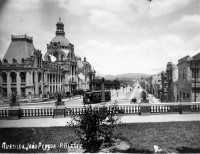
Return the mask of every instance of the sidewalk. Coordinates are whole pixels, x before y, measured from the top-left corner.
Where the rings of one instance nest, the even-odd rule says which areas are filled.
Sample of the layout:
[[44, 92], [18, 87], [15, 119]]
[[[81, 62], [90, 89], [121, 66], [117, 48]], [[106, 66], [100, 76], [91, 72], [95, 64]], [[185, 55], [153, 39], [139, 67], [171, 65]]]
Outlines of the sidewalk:
[[[39, 118], [31, 119], [31, 118], [16, 120], [0, 120], [0, 128], [7, 128], [16, 127], [14, 128], [23, 127], [51, 127], [62, 126], [66, 126], [67, 122], [70, 122], [71, 118], [72, 117], [58, 118], [54, 118], [50, 117], [52, 118]], [[126, 115], [122, 117], [121, 118], [121, 122], [124, 123], [140, 123], [163, 122], [182, 121], [200, 121], [200, 114], [167, 114], [163, 115], [151, 115], [147, 116], [131, 115]]]
[[[20, 103], [21, 106], [30, 105], [36, 105], [40, 104], [38, 105], [45, 104], [53, 104], [57, 101], [55, 98], [54, 100], [50, 100], [42, 102], [32, 102], [24, 103]], [[83, 99], [82, 95], [81, 97], [79, 96], [74, 96], [71, 98], [64, 98], [61, 100], [65, 102], [65, 103], [76, 100]], [[9, 105], [9, 103], [2, 103], [4, 104], [0, 104], [0, 107], [8, 107]]]

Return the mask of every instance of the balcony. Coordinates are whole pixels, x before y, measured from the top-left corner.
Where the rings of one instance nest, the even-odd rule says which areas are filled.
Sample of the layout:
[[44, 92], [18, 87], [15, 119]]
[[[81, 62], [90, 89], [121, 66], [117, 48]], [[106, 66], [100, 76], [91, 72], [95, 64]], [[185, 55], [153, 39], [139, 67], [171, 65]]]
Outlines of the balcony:
[[7, 82], [3, 81], [2, 84], [2, 86], [6, 87], [7, 86]]
[[[196, 82], [196, 88], [200, 88], [200, 82]], [[193, 81], [192, 86], [192, 88], [195, 88], [195, 83]]]
[[[196, 80], [196, 82], [200, 82], [200, 78], [197, 77]], [[191, 81], [194, 82], [195, 82], [195, 78], [191, 78]]]
[[21, 86], [25, 86], [26, 84], [26, 82], [21, 82], [20, 84]]
[[77, 81], [75, 77], [71, 77], [69, 80], [69, 83], [72, 84], [77, 84]]
[[17, 85], [17, 83], [15, 82], [11, 82], [11, 87], [16, 87]]

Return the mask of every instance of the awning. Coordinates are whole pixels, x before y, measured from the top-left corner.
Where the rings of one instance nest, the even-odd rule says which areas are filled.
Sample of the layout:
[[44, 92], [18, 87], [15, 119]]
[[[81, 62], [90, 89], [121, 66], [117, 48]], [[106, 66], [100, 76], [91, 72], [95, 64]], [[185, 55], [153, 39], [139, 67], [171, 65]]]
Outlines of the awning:
[[85, 80], [85, 76], [81, 73], [79, 75], [78, 73], [78, 77], [82, 80]]

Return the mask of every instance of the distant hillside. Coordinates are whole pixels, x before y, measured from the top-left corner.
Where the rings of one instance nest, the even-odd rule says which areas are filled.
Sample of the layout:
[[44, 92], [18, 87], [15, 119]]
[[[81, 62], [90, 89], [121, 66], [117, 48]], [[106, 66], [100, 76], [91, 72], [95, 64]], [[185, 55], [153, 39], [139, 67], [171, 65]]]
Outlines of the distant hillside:
[[129, 80], [140, 79], [143, 75], [144, 78], [151, 77], [149, 75], [142, 73], [126, 73], [126, 74], [112, 75], [107, 75], [106, 74], [105, 79], [110, 80], [118, 79]]

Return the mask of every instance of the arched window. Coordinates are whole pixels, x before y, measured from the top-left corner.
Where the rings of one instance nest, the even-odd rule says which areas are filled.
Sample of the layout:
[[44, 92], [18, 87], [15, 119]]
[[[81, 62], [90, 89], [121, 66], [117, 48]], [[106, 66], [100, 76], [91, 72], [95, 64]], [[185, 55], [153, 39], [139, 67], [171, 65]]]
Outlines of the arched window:
[[24, 63], [25, 61], [25, 59], [23, 57], [21, 60], [21, 63]]
[[7, 74], [4, 72], [2, 72], [2, 74], [3, 82], [7, 82]]
[[25, 82], [26, 78], [26, 73], [24, 72], [20, 72], [21, 82]]
[[16, 83], [16, 73], [15, 72], [11, 72], [10, 77], [11, 77], [11, 81], [12, 83]]
[[38, 82], [41, 82], [42, 76], [42, 74], [40, 73], [38, 73]]
[[6, 59], [3, 60], [4, 63], [8, 63], [8, 60]]
[[12, 60], [13, 63], [16, 63], [17, 61], [14, 57]]

